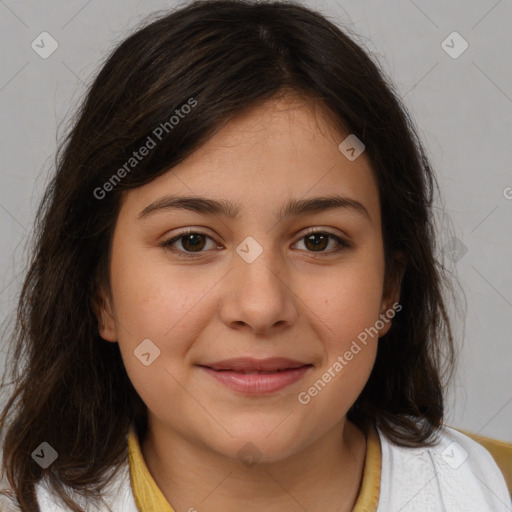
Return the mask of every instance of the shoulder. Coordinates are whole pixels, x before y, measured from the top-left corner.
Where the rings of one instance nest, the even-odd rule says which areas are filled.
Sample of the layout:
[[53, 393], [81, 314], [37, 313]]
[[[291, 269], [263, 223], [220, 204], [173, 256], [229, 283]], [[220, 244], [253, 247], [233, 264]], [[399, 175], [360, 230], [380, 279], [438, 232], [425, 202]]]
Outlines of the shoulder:
[[511, 499], [506, 486], [505, 480], [494, 460], [486, 449], [467, 436], [446, 425], [438, 431], [437, 442], [434, 446], [417, 448], [400, 447], [392, 443], [379, 431], [382, 457], [381, 480], [381, 488], [378, 512], [386, 510], [400, 510], [404, 512], [420, 511], [453, 512], [463, 510], [467, 512], [496, 511], [510, 511]]
[[[85, 512], [139, 512], [135, 503], [131, 483], [131, 479], [128, 456], [121, 464], [108, 470], [112, 477], [103, 494], [101, 503], [92, 503], [86, 500], [72, 489], [64, 486], [66, 491]], [[44, 477], [35, 483], [36, 500], [41, 512], [70, 512], [58, 498], [53, 489], [49, 484], [48, 479]], [[4, 474], [0, 470], [0, 512], [23, 512], [15, 493]]]
[[4, 486], [0, 490], [0, 512], [22, 512], [18, 502], [17, 498], [12, 490]]
[[18, 501], [14, 491], [11, 487], [3, 471], [0, 471], [0, 512], [21, 512], [21, 508]]
[[[87, 512], [109, 512], [113, 511], [134, 512], [138, 512], [132, 492], [128, 460], [126, 460], [120, 467], [114, 470], [114, 475], [102, 497], [101, 503], [96, 503], [86, 502], [83, 497], [75, 492], [71, 489], [66, 489], [67, 493], [75, 500], [75, 502]], [[55, 495], [45, 479], [41, 479], [36, 485], [36, 493], [37, 499], [41, 512], [69, 512], [60, 501], [57, 502]], [[0, 511], [3, 512], [1, 507]]]

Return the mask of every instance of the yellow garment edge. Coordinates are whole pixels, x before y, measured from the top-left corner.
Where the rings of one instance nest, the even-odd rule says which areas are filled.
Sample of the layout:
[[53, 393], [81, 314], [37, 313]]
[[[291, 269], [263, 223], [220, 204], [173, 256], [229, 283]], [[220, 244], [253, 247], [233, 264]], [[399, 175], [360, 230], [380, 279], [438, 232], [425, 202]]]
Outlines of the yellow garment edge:
[[487, 449], [494, 459], [501, 471], [505, 479], [509, 492], [512, 498], [512, 443], [501, 441], [476, 434], [470, 432], [456, 427], [451, 427], [466, 435], [474, 440]]
[[[133, 426], [131, 426], [128, 436], [129, 464], [131, 484], [136, 505], [140, 512], [175, 512], [168, 502], [155, 482], [146, 465], [142, 454], [138, 437]], [[377, 507], [379, 497], [381, 469], [381, 450], [377, 430], [372, 426], [369, 430], [367, 437], [367, 447], [362, 484], [353, 512], [375, 512]]]

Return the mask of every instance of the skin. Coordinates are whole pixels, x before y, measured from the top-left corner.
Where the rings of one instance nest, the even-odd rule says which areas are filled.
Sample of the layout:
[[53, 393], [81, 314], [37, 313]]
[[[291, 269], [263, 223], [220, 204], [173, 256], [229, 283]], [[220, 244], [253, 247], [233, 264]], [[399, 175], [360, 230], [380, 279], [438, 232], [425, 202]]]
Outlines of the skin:
[[[126, 370], [134, 386], [148, 408], [149, 433], [140, 441], [144, 459], [159, 488], [176, 511], [240, 511], [249, 511], [352, 511], [361, 484], [366, 450], [366, 435], [346, 418], [346, 413], [363, 389], [375, 361], [378, 339], [390, 329], [391, 321], [305, 406], [296, 398], [322, 376], [365, 328], [371, 327], [398, 299], [398, 284], [391, 290], [384, 290], [384, 253], [377, 182], [365, 153], [351, 162], [337, 148], [346, 135], [335, 130], [318, 104], [290, 94], [255, 107], [225, 125], [208, 142], [178, 166], [144, 186], [125, 192], [114, 234], [111, 259], [112, 304], [104, 293], [105, 307], [99, 311], [101, 337], [119, 344]], [[314, 365], [303, 379], [278, 392], [261, 396], [245, 396], [220, 384], [196, 365], [238, 356], [293, 358]], [[238, 220], [181, 209], [155, 211], [143, 219], [137, 217], [144, 208], [167, 194], [205, 197], [237, 203], [241, 209]], [[368, 210], [369, 218], [350, 209], [334, 209], [276, 220], [278, 212], [287, 200], [329, 195], [334, 193], [356, 199]], [[199, 238], [199, 258], [179, 257], [194, 248], [182, 238], [172, 245], [178, 253], [159, 245], [190, 226], [212, 238]], [[318, 251], [304, 238], [309, 228], [339, 236], [353, 245], [338, 252], [336, 239], [328, 238]], [[143, 339], [151, 339], [161, 354], [147, 367], [133, 353]], [[240, 257], [235, 249], [250, 235], [264, 250], [251, 264]], [[236, 453], [249, 441], [259, 450], [261, 459], [253, 466], [245, 466]]]

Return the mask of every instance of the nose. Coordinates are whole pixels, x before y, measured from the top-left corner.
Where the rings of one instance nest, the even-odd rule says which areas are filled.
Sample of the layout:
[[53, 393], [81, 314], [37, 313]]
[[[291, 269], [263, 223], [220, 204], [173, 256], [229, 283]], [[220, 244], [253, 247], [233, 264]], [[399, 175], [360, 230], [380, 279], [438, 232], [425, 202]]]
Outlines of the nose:
[[269, 250], [264, 250], [257, 259], [249, 263], [238, 257], [234, 258], [234, 267], [229, 274], [227, 286], [221, 308], [221, 316], [224, 323], [230, 328], [251, 330], [254, 335], [269, 336], [276, 330], [281, 331], [292, 326], [298, 317], [297, 308], [298, 297], [294, 292], [290, 274], [284, 267], [287, 263], [277, 257]]

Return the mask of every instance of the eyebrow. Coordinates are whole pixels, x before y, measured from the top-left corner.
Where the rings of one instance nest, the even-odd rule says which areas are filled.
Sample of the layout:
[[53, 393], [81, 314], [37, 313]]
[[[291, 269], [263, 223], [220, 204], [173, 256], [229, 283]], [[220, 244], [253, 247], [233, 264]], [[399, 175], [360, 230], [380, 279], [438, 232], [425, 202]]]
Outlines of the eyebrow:
[[[232, 219], [237, 219], [240, 212], [240, 206], [225, 200], [216, 200], [202, 197], [192, 196], [175, 196], [169, 195], [163, 197], [148, 205], [139, 213], [138, 218], [143, 219], [156, 212], [168, 211], [176, 209], [183, 209], [192, 211], [200, 214], [213, 215], [222, 215]], [[316, 197], [304, 199], [292, 199], [282, 207], [277, 216], [278, 220], [291, 216], [298, 216], [310, 213], [316, 213], [334, 209], [342, 209], [360, 214], [371, 222], [371, 218], [367, 210], [363, 204], [356, 200], [351, 198], [338, 195], [330, 195], [328, 196]]]

